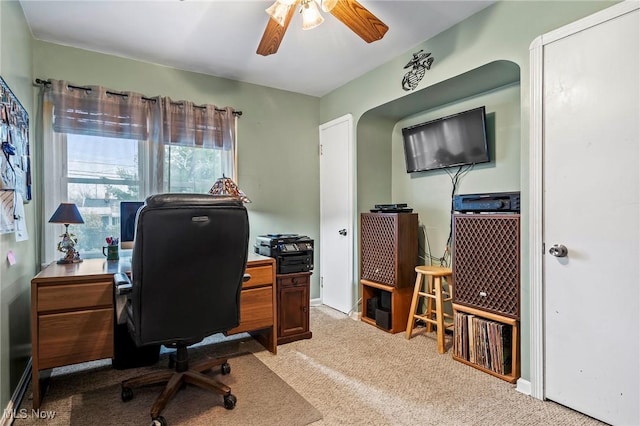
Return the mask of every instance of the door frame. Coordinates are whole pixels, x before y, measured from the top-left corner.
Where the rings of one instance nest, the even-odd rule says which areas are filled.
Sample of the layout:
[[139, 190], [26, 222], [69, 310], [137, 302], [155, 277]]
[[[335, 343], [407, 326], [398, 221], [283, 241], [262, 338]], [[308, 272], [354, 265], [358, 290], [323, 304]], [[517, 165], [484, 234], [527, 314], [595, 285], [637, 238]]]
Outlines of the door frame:
[[544, 143], [543, 132], [543, 69], [544, 49], [546, 45], [640, 8], [640, 2], [625, 1], [538, 37], [530, 44], [530, 118], [529, 173], [529, 233], [530, 237], [529, 258], [530, 310], [531, 314], [530, 331], [530, 396], [541, 400], [545, 398], [544, 389], [544, 342], [543, 257], [544, 253], [543, 230], [543, 194], [544, 190], [543, 175], [543, 147]]
[[[349, 219], [346, 225], [347, 232], [351, 237], [351, 242], [348, 254], [348, 270], [351, 298], [350, 302], [352, 311], [354, 304], [354, 294], [358, 295], [354, 290], [354, 263], [355, 241], [354, 223], [355, 201], [355, 148], [354, 125], [353, 115], [349, 113], [334, 119], [319, 126], [319, 162], [322, 162], [322, 130], [347, 121], [349, 135], [347, 143], [348, 160], [347, 181], [343, 190], [347, 190], [347, 196], [349, 201], [348, 210]], [[324, 303], [324, 283], [322, 282], [323, 272], [325, 267], [324, 252], [325, 248], [322, 240], [320, 242], [320, 302]], [[323, 236], [323, 180], [321, 174], [319, 178], [320, 186], [320, 236]], [[322, 168], [320, 164], [319, 169], [322, 174]]]

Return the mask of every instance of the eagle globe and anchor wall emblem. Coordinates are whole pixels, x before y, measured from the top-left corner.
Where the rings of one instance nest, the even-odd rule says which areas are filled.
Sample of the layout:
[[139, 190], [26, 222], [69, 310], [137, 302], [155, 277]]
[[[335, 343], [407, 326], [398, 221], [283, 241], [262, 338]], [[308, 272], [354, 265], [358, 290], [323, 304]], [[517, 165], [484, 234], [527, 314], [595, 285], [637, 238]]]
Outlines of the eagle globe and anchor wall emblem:
[[434, 59], [431, 55], [431, 53], [423, 53], [422, 48], [420, 51], [413, 53], [413, 57], [404, 67], [404, 69], [410, 68], [408, 72], [404, 76], [402, 80], [402, 87], [404, 91], [414, 90], [425, 75], [426, 71], [430, 69]]

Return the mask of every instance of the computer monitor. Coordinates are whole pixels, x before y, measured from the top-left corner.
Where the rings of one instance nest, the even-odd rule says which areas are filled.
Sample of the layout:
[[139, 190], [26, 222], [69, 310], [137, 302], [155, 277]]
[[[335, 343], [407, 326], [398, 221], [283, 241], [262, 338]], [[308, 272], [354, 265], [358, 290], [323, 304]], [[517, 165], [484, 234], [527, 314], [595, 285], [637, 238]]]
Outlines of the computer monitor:
[[141, 201], [122, 201], [120, 204], [120, 245], [121, 249], [132, 249], [134, 244], [136, 218], [138, 210], [145, 204]]

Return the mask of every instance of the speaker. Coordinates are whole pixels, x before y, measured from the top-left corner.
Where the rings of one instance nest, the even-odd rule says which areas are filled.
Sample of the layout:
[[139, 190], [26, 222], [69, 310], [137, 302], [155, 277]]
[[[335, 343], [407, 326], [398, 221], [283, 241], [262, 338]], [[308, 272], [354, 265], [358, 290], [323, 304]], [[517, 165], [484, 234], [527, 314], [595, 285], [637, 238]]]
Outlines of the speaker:
[[453, 263], [454, 303], [479, 309], [515, 319], [520, 319], [520, 214], [453, 214]]
[[418, 263], [418, 215], [414, 213], [362, 213], [361, 218], [361, 279], [383, 284], [394, 287], [404, 287], [413, 286], [415, 278], [414, 268]]
[[376, 315], [376, 310], [378, 307], [378, 298], [376, 297], [370, 297], [372, 298], [367, 299], [366, 310], [366, 315], [368, 318], [375, 319]]
[[376, 321], [376, 325], [387, 330], [391, 329], [391, 312], [387, 310], [381, 309], [376, 309], [375, 319]]
[[380, 300], [379, 307], [382, 309], [389, 311], [391, 311], [391, 293], [386, 291], [380, 291], [379, 302]]

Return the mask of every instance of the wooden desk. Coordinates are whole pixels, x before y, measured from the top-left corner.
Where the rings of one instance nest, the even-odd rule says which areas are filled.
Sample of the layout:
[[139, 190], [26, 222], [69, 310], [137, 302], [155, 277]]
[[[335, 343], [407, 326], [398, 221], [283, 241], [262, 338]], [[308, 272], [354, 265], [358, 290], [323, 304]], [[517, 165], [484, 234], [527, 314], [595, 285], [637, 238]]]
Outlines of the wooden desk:
[[[82, 263], [61, 265], [51, 263], [31, 280], [32, 379], [33, 409], [39, 409], [41, 402], [41, 380], [51, 368], [100, 359], [114, 357], [114, 334], [113, 273], [130, 271], [130, 263], [123, 261], [107, 261], [103, 259], [86, 259]], [[239, 326], [227, 332], [228, 335], [247, 331], [275, 355], [277, 348], [277, 335], [275, 273], [275, 259], [250, 253], [246, 272], [251, 275], [251, 279], [244, 283], [241, 295], [240, 318]]]

